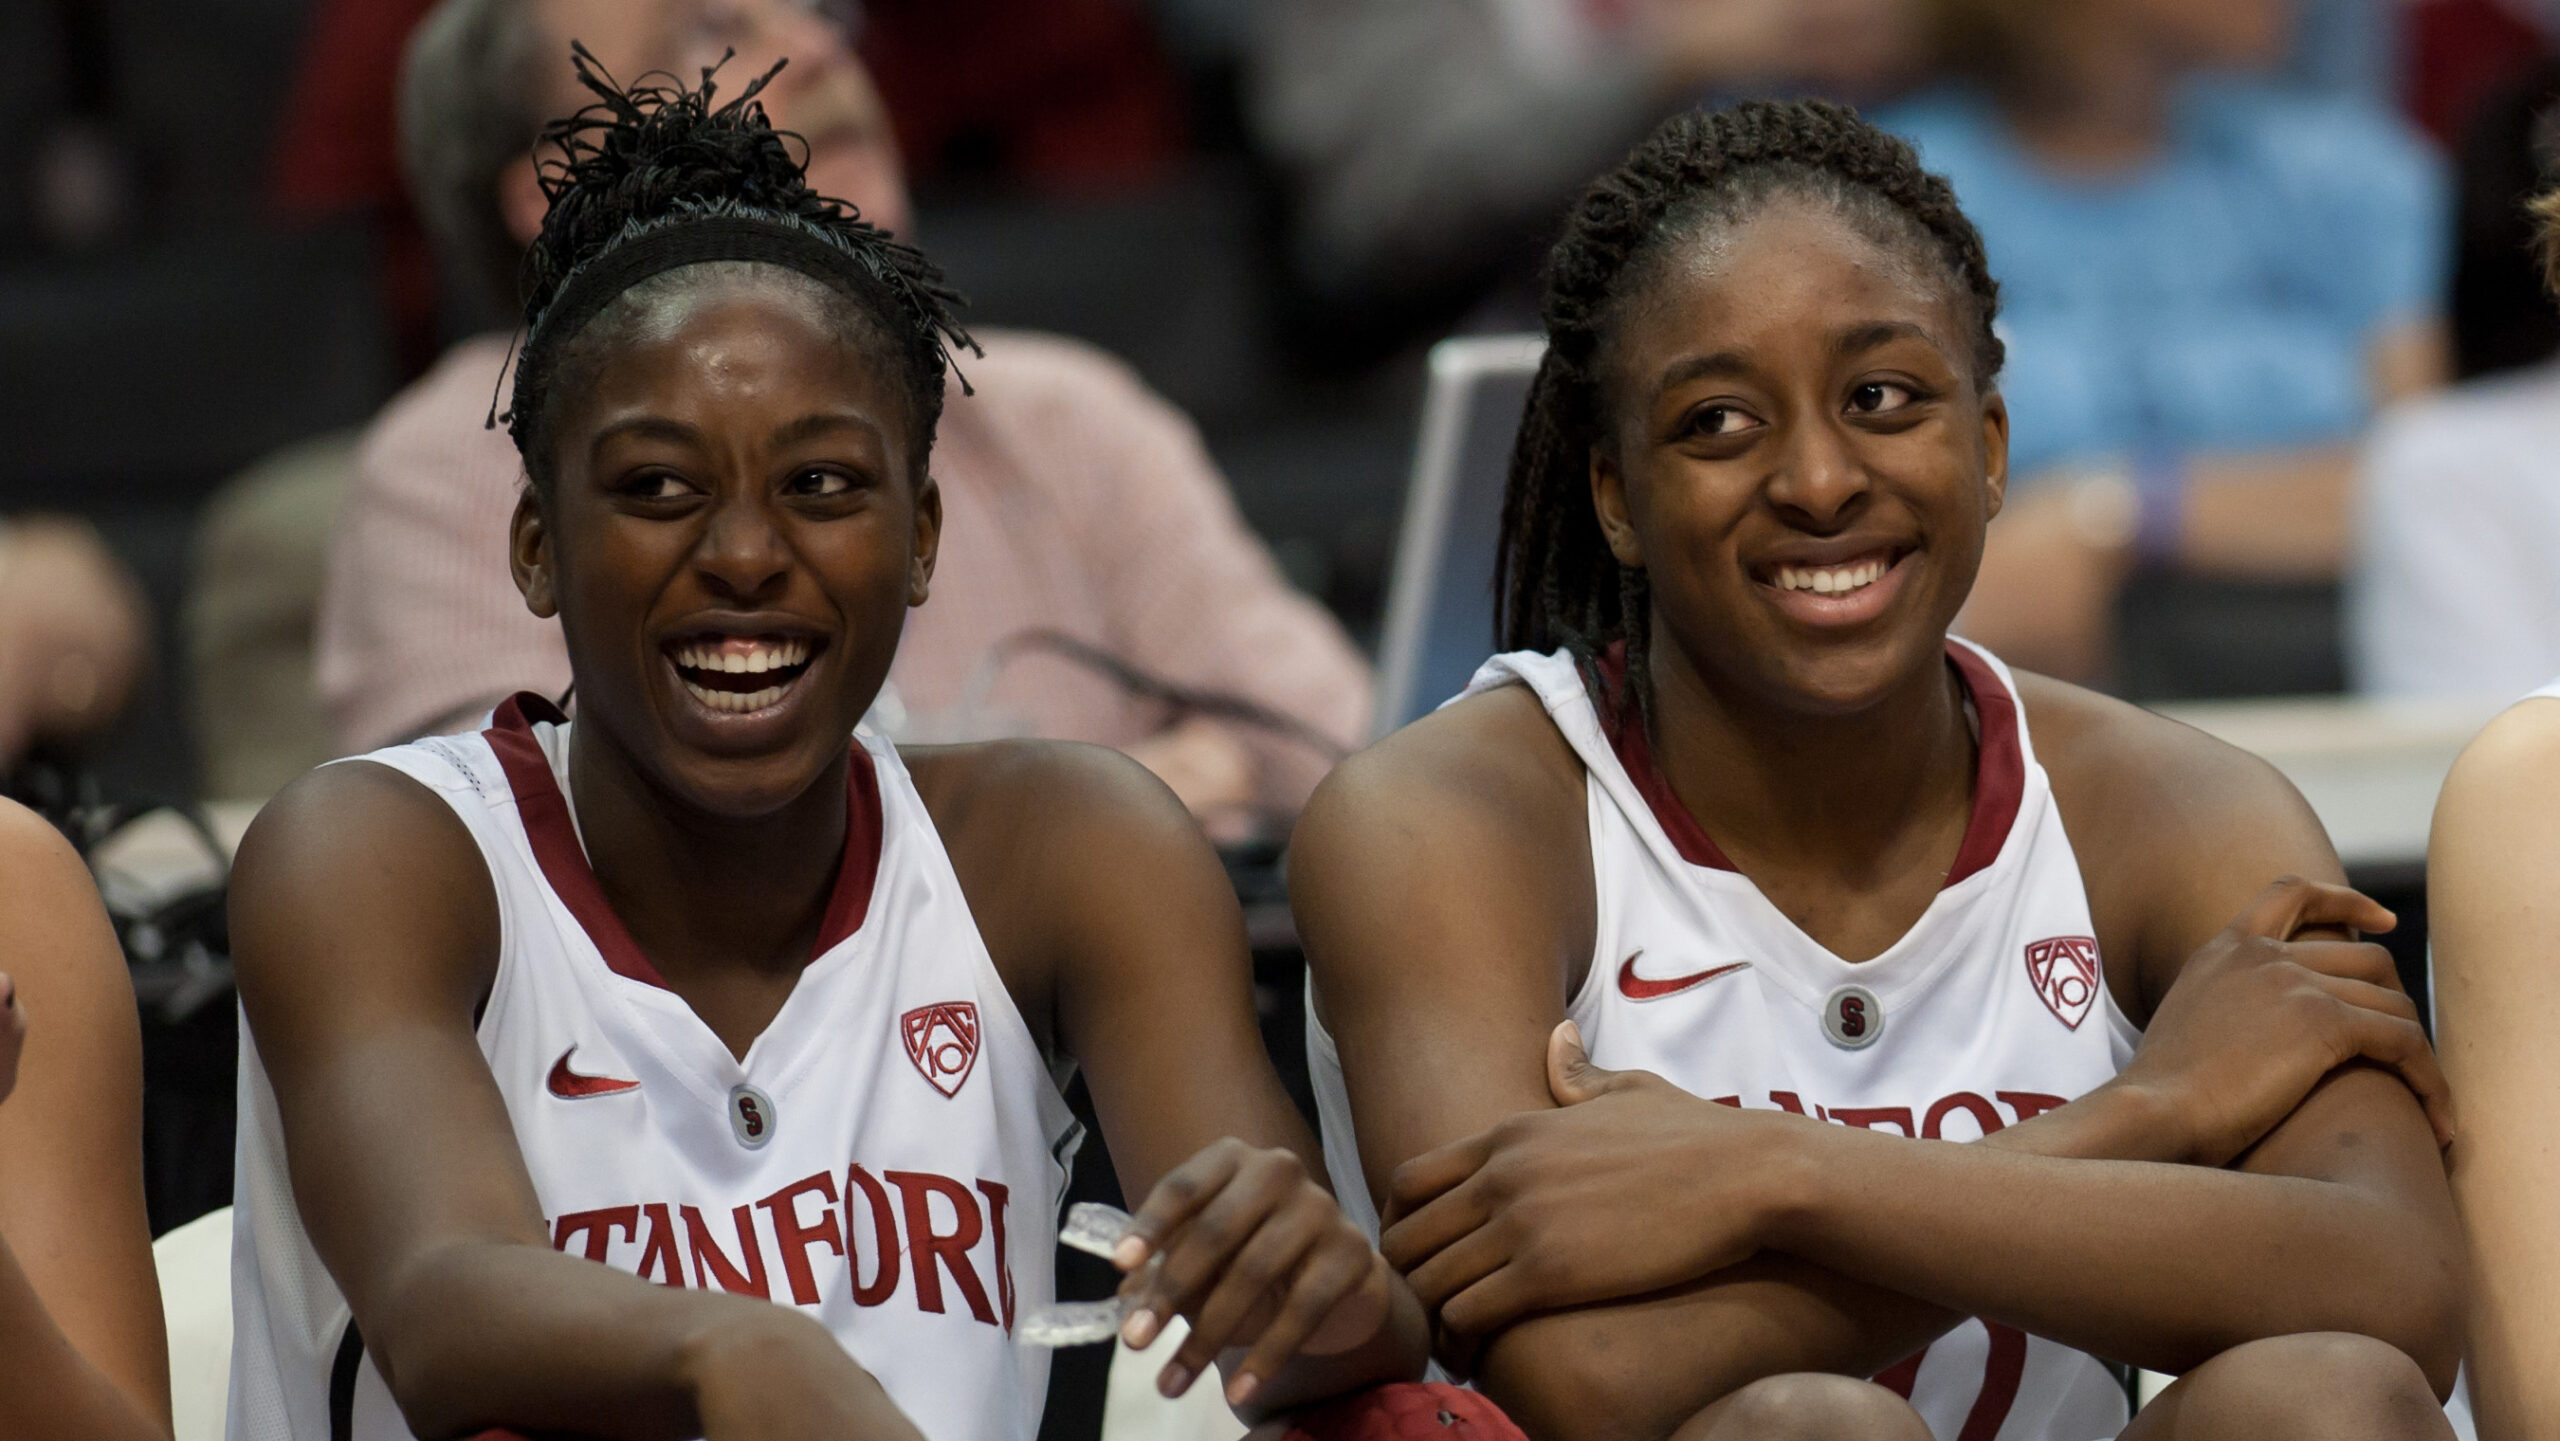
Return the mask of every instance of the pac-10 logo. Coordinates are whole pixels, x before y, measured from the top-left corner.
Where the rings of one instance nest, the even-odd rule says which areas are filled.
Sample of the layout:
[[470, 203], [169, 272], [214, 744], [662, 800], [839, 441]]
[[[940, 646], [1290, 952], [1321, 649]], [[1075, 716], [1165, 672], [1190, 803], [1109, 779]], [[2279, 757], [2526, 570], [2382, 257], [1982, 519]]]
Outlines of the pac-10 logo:
[[2029, 978], [2039, 998], [2067, 1027], [2075, 1031], [2093, 1007], [2102, 977], [2099, 948], [2093, 937], [2067, 936], [2034, 941], [2025, 948], [2025, 962]]
[[947, 1098], [955, 1096], [973, 1070], [980, 1043], [979, 1011], [972, 1002], [958, 1001], [927, 1005], [903, 1014], [899, 1027], [906, 1052], [928, 1083]]

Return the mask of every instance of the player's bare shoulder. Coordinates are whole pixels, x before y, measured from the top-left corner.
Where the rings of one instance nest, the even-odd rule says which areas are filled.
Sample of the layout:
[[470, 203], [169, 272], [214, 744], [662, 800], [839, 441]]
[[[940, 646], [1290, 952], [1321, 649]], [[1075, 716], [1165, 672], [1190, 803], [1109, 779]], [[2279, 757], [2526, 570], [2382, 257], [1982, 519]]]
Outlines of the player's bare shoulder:
[[2321, 823], [2288, 779], [2264, 760], [2179, 721], [2062, 681], [2021, 673], [2016, 678], [2033, 741], [2080, 865], [2095, 922], [2116, 954], [2140, 954], [2153, 995], [2202, 935], [2228, 920], [2219, 896], [2236, 888], [2245, 896], [2292, 868], [2325, 881], [2339, 878]]
[[1437, 909], [1498, 910], [1525, 936], [1554, 932], [1559, 953], [1571, 953], [1577, 932], [1587, 941], [1594, 906], [1583, 767], [1531, 688], [1509, 684], [1468, 697], [1413, 723], [1340, 765], [1317, 790], [1297, 825], [1290, 852], [1292, 904], [1316, 967], [1360, 954], [1383, 909], [1409, 914]]

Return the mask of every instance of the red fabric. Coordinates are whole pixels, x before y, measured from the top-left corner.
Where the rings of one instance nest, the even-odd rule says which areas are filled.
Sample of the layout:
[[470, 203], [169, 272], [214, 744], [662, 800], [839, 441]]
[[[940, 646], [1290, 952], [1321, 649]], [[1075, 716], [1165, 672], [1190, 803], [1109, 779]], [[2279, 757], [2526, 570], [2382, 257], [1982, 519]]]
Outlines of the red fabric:
[[2551, 50], [2552, 39], [2514, 9], [2495, 0], [2421, 0], [2406, 11], [2403, 51], [2407, 58], [2405, 103], [2410, 116], [2445, 146], [2456, 145], [2480, 102]]
[[1478, 1392], [1440, 1383], [1403, 1383], [1376, 1388], [1292, 1415], [1282, 1441], [1526, 1441], [1525, 1435], [1493, 1402]]
[[384, 294], [407, 372], [422, 368], [435, 352], [435, 264], [427, 238], [407, 195], [397, 151], [395, 89], [407, 36], [437, 0], [319, 0], [306, 36], [295, 84], [284, 110], [269, 173], [269, 202], [276, 215], [290, 222], [307, 222], [355, 212], [375, 216], [382, 248]]
[[953, 169], [989, 170], [1002, 177], [1068, 189], [1138, 185], [1160, 178], [1185, 145], [1179, 85], [1135, 0], [869, 0], [858, 46], [892, 115], [910, 174], [922, 180]]

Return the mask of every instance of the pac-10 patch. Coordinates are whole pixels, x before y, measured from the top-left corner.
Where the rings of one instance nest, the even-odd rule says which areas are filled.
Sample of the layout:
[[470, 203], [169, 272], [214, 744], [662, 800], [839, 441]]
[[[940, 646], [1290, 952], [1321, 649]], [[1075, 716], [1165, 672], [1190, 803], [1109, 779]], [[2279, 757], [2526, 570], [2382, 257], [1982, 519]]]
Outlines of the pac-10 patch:
[[954, 1097], [971, 1074], [980, 1046], [980, 1018], [974, 1002], [954, 1001], [920, 1007], [903, 1014], [899, 1025], [906, 1053], [926, 1080], [946, 1098]]
[[2025, 949], [2025, 963], [2029, 977], [2038, 996], [2065, 1026], [2075, 1031], [2093, 1007], [2102, 978], [2099, 948], [2093, 937], [2065, 936], [2031, 942]]
[[776, 1120], [776, 1110], [770, 1098], [753, 1086], [740, 1084], [731, 1089], [729, 1096], [729, 1118], [736, 1138], [743, 1147], [752, 1150], [761, 1149], [770, 1141]]
[[1826, 1036], [1834, 1045], [1851, 1050], [1862, 1049], [1874, 1043], [1881, 1035], [1885, 1018], [1883, 1008], [1874, 993], [1865, 987], [1853, 984], [1840, 986], [1828, 996], [1823, 1005], [1822, 1022]]

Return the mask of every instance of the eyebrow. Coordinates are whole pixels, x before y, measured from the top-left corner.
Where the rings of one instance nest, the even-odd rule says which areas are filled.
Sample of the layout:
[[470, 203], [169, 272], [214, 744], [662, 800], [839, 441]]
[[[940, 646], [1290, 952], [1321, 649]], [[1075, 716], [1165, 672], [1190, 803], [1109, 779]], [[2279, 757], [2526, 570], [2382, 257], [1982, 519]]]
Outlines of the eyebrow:
[[792, 445], [831, 431], [848, 430], [877, 438], [883, 438], [883, 428], [868, 418], [841, 412], [817, 412], [804, 415], [775, 428], [770, 443], [777, 448]]
[[1657, 380], [1657, 391], [1666, 390], [1702, 378], [1745, 374], [1752, 368], [1743, 352], [1727, 350], [1709, 354], [1684, 357], [1666, 365]]
[[687, 445], [699, 444], [701, 437], [695, 428], [685, 423], [664, 417], [643, 415], [620, 420], [606, 426], [598, 432], [591, 445], [591, 453], [600, 452], [608, 442], [624, 436]]
[[1896, 321], [1865, 322], [1834, 333], [1831, 344], [1835, 355], [1852, 356], [1876, 349], [1899, 340], [1910, 339], [1936, 345], [1935, 337], [1922, 326], [1910, 322]]

